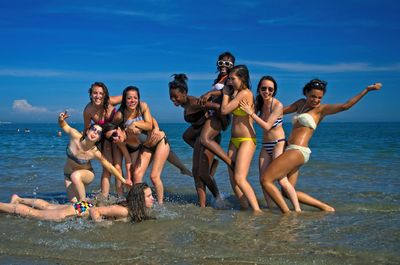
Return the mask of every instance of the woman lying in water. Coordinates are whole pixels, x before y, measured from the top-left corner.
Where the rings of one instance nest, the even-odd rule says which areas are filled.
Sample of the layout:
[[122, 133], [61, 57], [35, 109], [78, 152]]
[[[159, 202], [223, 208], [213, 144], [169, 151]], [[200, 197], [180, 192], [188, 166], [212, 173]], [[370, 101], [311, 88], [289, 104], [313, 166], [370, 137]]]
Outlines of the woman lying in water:
[[129, 217], [132, 222], [140, 222], [144, 220], [152, 219], [149, 214], [149, 209], [152, 208], [154, 201], [150, 187], [145, 183], [138, 183], [131, 188], [126, 197], [126, 202], [116, 205], [97, 207], [90, 203], [85, 201], [81, 201], [70, 204], [53, 204], [41, 199], [22, 198], [15, 194], [12, 195], [10, 203], [4, 203], [0, 202], [0, 212], [9, 213], [41, 220], [60, 221], [64, 220], [69, 217], [82, 217], [87, 218], [90, 214], [91, 219], [97, 222], [101, 221], [103, 219], [121, 219]]

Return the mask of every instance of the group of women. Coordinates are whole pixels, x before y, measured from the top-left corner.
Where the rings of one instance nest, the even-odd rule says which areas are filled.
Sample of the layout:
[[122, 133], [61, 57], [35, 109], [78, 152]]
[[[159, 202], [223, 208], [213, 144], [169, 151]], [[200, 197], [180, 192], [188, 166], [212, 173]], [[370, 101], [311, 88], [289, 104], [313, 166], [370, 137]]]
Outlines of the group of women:
[[[275, 202], [283, 213], [291, 211], [283, 197], [289, 198], [295, 211], [301, 212], [300, 203], [310, 205], [325, 211], [335, 211], [331, 206], [295, 189], [298, 177], [299, 168], [308, 161], [311, 151], [308, 144], [317, 126], [326, 115], [330, 115], [349, 109], [370, 91], [380, 89], [382, 85], [378, 83], [368, 86], [344, 104], [321, 104], [322, 99], [325, 94], [327, 82], [317, 79], [310, 80], [303, 88], [304, 97], [286, 107], [276, 98], [278, 84], [272, 76], [263, 76], [258, 83], [256, 99], [251, 91], [249, 71], [245, 65], [235, 65], [235, 58], [229, 51], [218, 56], [217, 65], [218, 75], [213, 84], [212, 89], [199, 97], [189, 95], [188, 80], [186, 74], [174, 74], [169, 86], [170, 99], [175, 106], [181, 106], [184, 110], [184, 120], [190, 124], [183, 134], [184, 141], [193, 148], [193, 158], [192, 171], [188, 170], [171, 149], [165, 133], [160, 129], [156, 120], [151, 114], [149, 105], [140, 100], [140, 93], [138, 87], [130, 86], [123, 91], [122, 96], [109, 96], [107, 87], [101, 82], [94, 83], [89, 90], [90, 100], [84, 110], [84, 128], [83, 133], [69, 126], [66, 121], [69, 113], [63, 112], [58, 116], [59, 125], [71, 138], [66, 150], [67, 159], [64, 169], [64, 180], [71, 205], [57, 206], [39, 200], [34, 204], [39, 210], [32, 211], [32, 200], [13, 195], [10, 203], [0, 203], [0, 210], [43, 219], [61, 219], [76, 212], [83, 213], [92, 205], [87, 202], [85, 186], [93, 181], [94, 175], [90, 160], [98, 159], [103, 167], [101, 182], [101, 195], [106, 199], [109, 195], [111, 174], [115, 176], [117, 194], [124, 195], [124, 185], [129, 188], [127, 202], [132, 207], [118, 206], [95, 207], [88, 212], [96, 221], [102, 216], [125, 217], [129, 215], [135, 219], [131, 213], [139, 208], [143, 212], [152, 205], [149, 198], [147, 204], [143, 203], [135, 208], [130, 193], [143, 182], [144, 176], [151, 162], [150, 179], [154, 187], [158, 203], [162, 205], [164, 198], [164, 189], [160, 174], [167, 160], [179, 169], [182, 174], [193, 176], [200, 206], [206, 207], [206, 187], [210, 190], [218, 205], [224, 203], [214, 177], [219, 158], [227, 165], [231, 186], [243, 210], [250, 206], [255, 213], [261, 211], [254, 189], [247, 179], [250, 166], [256, 147], [256, 133], [253, 125], [254, 121], [263, 129], [262, 146], [259, 156], [259, 179], [268, 208]], [[283, 114], [296, 113], [293, 117], [293, 130], [287, 138], [283, 129]], [[221, 146], [221, 132], [227, 129], [231, 124], [231, 136], [227, 153]], [[150, 189], [139, 196], [143, 202], [146, 195], [152, 200]], [[281, 190], [278, 189], [275, 182], [279, 183]]]
[[[184, 74], [174, 74], [174, 80], [169, 83], [170, 98], [174, 105], [184, 107], [184, 120], [191, 124], [183, 135], [184, 140], [194, 148], [193, 157], [193, 174], [199, 199], [200, 206], [204, 207], [206, 203], [205, 188], [209, 188], [216, 199], [221, 198], [213, 175], [215, 168], [214, 154], [227, 164], [232, 188], [243, 209], [251, 207], [255, 213], [261, 210], [253, 188], [247, 180], [247, 176], [256, 146], [256, 134], [253, 125], [254, 120], [263, 130], [262, 146], [259, 157], [259, 179], [268, 207], [272, 207], [274, 201], [283, 213], [290, 212], [284, 197], [289, 198], [295, 211], [301, 212], [300, 203], [306, 204], [320, 209], [324, 211], [335, 211], [333, 207], [295, 189], [298, 177], [299, 168], [308, 161], [311, 151], [308, 144], [317, 126], [326, 115], [331, 115], [349, 109], [370, 91], [380, 89], [382, 84], [376, 83], [365, 88], [359, 94], [342, 104], [322, 104], [321, 101], [326, 91], [327, 82], [317, 79], [310, 80], [303, 88], [303, 97], [285, 108], [276, 97], [278, 86], [274, 78], [270, 76], [263, 76], [258, 83], [255, 101], [251, 90], [249, 72], [245, 65], [235, 65], [235, 57], [227, 51], [219, 56], [217, 62], [218, 76], [214, 83], [212, 90], [198, 98], [188, 95], [187, 76]], [[231, 119], [231, 137], [227, 153], [220, 145], [220, 131], [226, 129]], [[283, 114], [296, 113], [293, 117], [293, 130], [287, 139], [283, 127]], [[281, 192], [276, 186], [275, 181], [281, 186]]]

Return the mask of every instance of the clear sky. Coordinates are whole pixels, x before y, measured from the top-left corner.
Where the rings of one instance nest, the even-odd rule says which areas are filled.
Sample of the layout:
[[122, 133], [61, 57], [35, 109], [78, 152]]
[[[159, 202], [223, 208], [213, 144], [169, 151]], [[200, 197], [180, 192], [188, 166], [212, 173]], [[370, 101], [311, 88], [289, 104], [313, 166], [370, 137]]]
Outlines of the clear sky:
[[153, 115], [161, 122], [183, 122], [182, 109], [173, 106], [169, 99], [167, 86], [172, 73], [186, 73], [189, 78], [189, 94], [198, 96], [211, 88], [212, 81], [216, 76], [216, 59], [221, 52], [230, 51], [235, 55], [237, 64], [246, 64], [249, 68], [254, 93], [259, 77], [267, 74], [275, 77], [279, 84], [277, 98], [287, 105], [301, 97], [301, 89], [308, 80], [317, 77], [328, 81], [328, 89], [324, 103], [338, 103], [343, 102], [369, 84], [380, 81], [384, 84], [383, 90], [369, 94], [351, 110], [328, 118], [329, 121], [400, 121], [399, 109], [400, 55], [400, 2], [381, 0], [290, 1], [242, 0], [185, 1], [175, 0], [107, 1], [55, 1], [0, 1], [0, 3], [0, 121], [23, 122], [55, 122], [60, 111], [68, 108], [72, 121], [81, 122], [83, 109], [89, 100], [88, 89], [93, 82], [102, 80], [108, 87], [111, 95], [121, 94], [126, 85], [134, 85], [140, 88], [142, 99], [149, 104]]

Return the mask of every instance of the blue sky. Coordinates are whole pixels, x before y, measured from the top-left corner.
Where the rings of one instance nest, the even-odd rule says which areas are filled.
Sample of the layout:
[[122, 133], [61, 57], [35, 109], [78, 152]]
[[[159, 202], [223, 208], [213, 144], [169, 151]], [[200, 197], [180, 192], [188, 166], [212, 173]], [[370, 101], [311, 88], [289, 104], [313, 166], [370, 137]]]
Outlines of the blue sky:
[[106, 83], [112, 95], [120, 94], [127, 85], [134, 85], [140, 87], [142, 99], [149, 104], [153, 115], [161, 122], [182, 122], [182, 109], [174, 107], [168, 98], [168, 85], [172, 73], [186, 73], [189, 78], [190, 95], [198, 96], [209, 89], [216, 74], [215, 62], [219, 53], [230, 51], [236, 56], [237, 64], [246, 64], [249, 68], [254, 93], [259, 77], [267, 74], [275, 77], [279, 85], [277, 97], [286, 105], [300, 98], [303, 85], [312, 78], [317, 77], [328, 81], [328, 91], [324, 99], [324, 103], [340, 103], [359, 92], [366, 85], [376, 82], [384, 83], [382, 91], [371, 93], [350, 111], [326, 118], [330, 121], [400, 121], [397, 86], [400, 82], [400, 3], [396, 1], [288, 1], [234, 1], [168, 1], [164, 0], [122, 1], [34, 1], [0, 1], [0, 37], [0, 121], [23, 122], [55, 122], [59, 111], [69, 109], [72, 121], [81, 122], [83, 109], [89, 100], [87, 91], [91, 83], [98, 80]]

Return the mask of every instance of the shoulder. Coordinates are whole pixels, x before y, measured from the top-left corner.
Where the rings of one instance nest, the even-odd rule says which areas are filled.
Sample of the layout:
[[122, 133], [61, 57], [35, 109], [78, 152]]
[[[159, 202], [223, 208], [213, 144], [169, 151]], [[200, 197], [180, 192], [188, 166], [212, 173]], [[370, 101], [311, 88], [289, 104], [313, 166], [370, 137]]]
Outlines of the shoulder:
[[279, 100], [275, 99], [274, 98], [273, 109], [282, 109], [283, 107], [283, 105]]
[[146, 102], [142, 101], [140, 101], [140, 107], [143, 112], [149, 109], [148, 104]]
[[85, 106], [84, 110], [84, 114], [87, 114], [92, 111], [92, 103], [90, 102]]
[[240, 90], [237, 95], [238, 97], [245, 98], [251, 98], [251, 99], [253, 98], [253, 94], [250, 89], [242, 89], [244, 90]]

